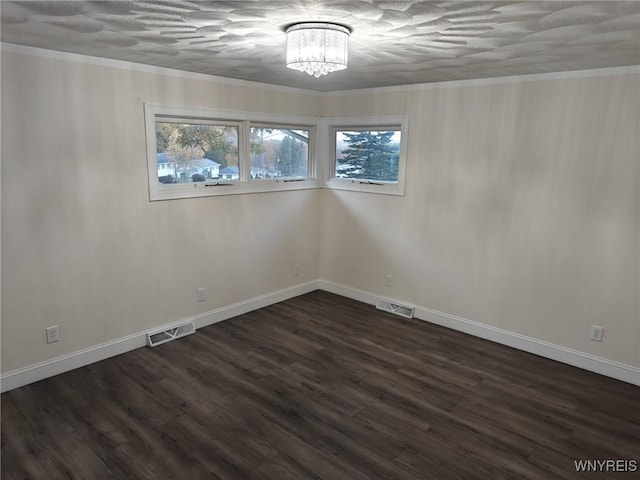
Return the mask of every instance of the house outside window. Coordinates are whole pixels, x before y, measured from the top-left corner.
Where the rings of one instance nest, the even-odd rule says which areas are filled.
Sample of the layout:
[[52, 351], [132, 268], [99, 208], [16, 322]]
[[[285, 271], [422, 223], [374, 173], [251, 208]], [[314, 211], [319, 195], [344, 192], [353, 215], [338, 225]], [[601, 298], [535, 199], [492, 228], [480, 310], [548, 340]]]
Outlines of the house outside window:
[[315, 188], [319, 185], [316, 177], [317, 143], [315, 136], [321, 121], [320, 117], [309, 117], [228, 110], [220, 110], [192, 107], [176, 107], [145, 104], [145, 113], [149, 194], [150, 201], [195, 197]]

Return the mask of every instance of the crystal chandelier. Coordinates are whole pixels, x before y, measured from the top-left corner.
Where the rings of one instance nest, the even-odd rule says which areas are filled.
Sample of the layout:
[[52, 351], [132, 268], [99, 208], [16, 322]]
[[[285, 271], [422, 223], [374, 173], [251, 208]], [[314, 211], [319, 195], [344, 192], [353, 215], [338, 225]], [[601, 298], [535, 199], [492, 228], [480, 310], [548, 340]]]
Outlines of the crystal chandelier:
[[348, 44], [350, 29], [341, 25], [330, 23], [320, 23], [304, 22], [289, 26], [286, 30], [286, 67], [304, 72], [317, 78], [329, 73], [347, 68], [348, 50]]

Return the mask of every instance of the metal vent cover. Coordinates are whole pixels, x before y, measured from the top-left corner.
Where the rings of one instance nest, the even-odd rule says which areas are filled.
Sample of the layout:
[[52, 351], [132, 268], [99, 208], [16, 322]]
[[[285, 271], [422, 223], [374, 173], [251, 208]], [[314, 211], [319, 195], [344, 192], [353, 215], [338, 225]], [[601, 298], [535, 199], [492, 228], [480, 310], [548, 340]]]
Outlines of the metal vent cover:
[[413, 318], [414, 314], [415, 308], [379, 299], [376, 304], [376, 308], [385, 311], [404, 317], [409, 318]]
[[150, 348], [185, 336], [191, 334], [195, 333], [195, 327], [192, 321], [183, 324], [169, 328], [150, 332], [147, 333], [147, 344]]

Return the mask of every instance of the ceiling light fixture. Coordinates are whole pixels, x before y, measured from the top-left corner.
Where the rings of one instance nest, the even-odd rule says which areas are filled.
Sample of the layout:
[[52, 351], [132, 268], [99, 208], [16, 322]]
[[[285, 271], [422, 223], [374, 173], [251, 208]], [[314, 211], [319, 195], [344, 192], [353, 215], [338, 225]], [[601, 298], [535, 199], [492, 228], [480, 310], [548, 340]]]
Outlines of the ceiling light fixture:
[[286, 67], [304, 72], [317, 78], [329, 73], [347, 68], [348, 52], [348, 42], [351, 31], [347, 27], [332, 23], [305, 22], [292, 25], [285, 29], [286, 37]]

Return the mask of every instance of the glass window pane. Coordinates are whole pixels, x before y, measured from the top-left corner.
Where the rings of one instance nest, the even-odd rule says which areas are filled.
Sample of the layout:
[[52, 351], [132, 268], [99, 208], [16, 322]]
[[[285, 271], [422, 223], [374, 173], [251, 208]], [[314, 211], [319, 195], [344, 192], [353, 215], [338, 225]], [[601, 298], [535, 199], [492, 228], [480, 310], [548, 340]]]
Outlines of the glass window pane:
[[301, 129], [290, 129], [279, 127], [252, 127], [250, 137], [251, 167], [251, 179], [274, 179], [284, 177], [306, 178], [308, 174], [309, 162], [309, 130]]
[[158, 182], [164, 184], [201, 182], [218, 179], [228, 181], [239, 180], [238, 149], [238, 127], [234, 126], [193, 123], [178, 123], [156, 122], [156, 142], [158, 177]]
[[389, 182], [398, 182], [399, 160], [401, 137], [401, 130], [348, 130], [336, 130], [335, 137], [336, 152], [335, 173], [335, 178], [350, 178]]

